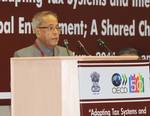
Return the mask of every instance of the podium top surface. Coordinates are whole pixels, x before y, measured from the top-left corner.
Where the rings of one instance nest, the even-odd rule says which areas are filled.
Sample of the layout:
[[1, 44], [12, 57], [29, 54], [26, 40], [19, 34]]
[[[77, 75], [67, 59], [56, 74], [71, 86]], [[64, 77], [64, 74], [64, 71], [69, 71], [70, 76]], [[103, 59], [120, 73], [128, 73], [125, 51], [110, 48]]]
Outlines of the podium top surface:
[[19, 60], [17, 59], [22, 60], [28, 60], [26, 59], [31, 60], [38, 60], [42, 59], [49, 60], [81, 60], [79, 61], [88, 60], [100, 60], [105, 61], [109, 60], [107, 61], [112, 60], [110, 61], [115, 60], [137, 60], [140, 58], [137, 56], [54, 56], [52, 57], [12, 57], [11, 60]]

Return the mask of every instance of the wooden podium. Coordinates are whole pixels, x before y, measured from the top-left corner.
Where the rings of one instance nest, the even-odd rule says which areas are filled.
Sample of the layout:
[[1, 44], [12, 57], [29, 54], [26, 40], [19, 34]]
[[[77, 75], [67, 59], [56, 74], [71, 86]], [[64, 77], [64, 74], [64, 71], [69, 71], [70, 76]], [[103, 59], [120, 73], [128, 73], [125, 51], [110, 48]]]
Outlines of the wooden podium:
[[17, 58], [11, 58], [11, 88], [12, 98], [11, 100], [12, 110], [11, 112], [12, 116], [81, 116], [80, 109], [79, 81], [78, 74], [78, 63], [79, 61], [102, 60], [106, 61], [111, 60], [134, 60], [138, 57], [118, 57], [114, 56], [106, 57], [97, 57], [91, 56], [87, 57], [83, 56], [85, 57], [47, 57]]

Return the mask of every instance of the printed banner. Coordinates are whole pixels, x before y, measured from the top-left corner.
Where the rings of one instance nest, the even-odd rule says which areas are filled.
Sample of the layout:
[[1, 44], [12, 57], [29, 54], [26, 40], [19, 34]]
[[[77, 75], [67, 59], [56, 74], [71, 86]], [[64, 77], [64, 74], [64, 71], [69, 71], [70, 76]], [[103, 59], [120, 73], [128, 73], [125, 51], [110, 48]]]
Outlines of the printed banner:
[[149, 102], [150, 104], [150, 90], [149, 92], [150, 85], [149, 64], [149, 62], [138, 62], [138, 61], [133, 63], [129, 62], [124, 62], [126, 63], [114, 61], [116, 62], [101, 63], [103, 62], [101, 61], [87, 61], [79, 62], [79, 69], [80, 91], [80, 104], [81, 116], [122, 116], [120, 115], [127, 116], [129, 115], [134, 116], [141, 115], [141, 116], [150, 114], [150, 111], [148, 110], [150, 107]]
[[[67, 39], [69, 43], [69, 49], [75, 52], [77, 56], [86, 55], [85, 51], [79, 47], [77, 40], [81, 42], [90, 55], [97, 56], [114, 56], [123, 48], [131, 47], [137, 49], [142, 59], [150, 59], [150, 17], [149, 13], [150, 5], [150, 0], [0, 0], [0, 56], [1, 73], [0, 84], [0, 92], [10, 92], [10, 59], [13, 55], [16, 50], [26, 47], [34, 43], [36, 37], [33, 33], [31, 24], [32, 18], [34, 14], [40, 11], [46, 10], [50, 10], [58, 14], [61, 29], [59, 45], [64, 45], [63, 40]], [[102, 45], [99, 40], [102, 40], [106, 45]], [[110, 50], [105, 47], [107, 46]]]

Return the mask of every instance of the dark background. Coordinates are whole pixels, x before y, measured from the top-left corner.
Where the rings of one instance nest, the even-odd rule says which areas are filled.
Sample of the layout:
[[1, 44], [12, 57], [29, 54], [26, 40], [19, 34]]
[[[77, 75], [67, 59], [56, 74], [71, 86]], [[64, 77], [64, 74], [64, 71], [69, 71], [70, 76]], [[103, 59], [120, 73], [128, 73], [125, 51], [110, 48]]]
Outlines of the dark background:
[[[111, 50], [116, 54], [117, 54], [120, 49], [128, 47], [132, 47], [138, 49], [143, 57], [150, 54], [150, 40], [149, 36], [143, 37], [140, 36], [138, 32], [138, 23], [142, 20], [147, 20], [149, 25], [150, 23], [150, 17], [149, 12], [150, 8], [135, 8], [131, 7], [131, 1], [129, 1], [130, 3], [128, 7], [124, 7], [116, 6], [118, 7], [113, 7], [108, 4], [105, 6], [98, 6], [78, 5], [76, 9], [73, 9], [71, 5], [68, 5], [66, 1], [64, 3], [66, 4], [49, 4], [45, 1], [43, 0], [43, 4], [41, 8], [37, 8], [35, 4], [23, 3], [19, 3], [17, 8], [14, 5], [14, 3], [2, 2], [0, 0], [0, 21], [4, 22], [5, 21], [10, 20], [10, 16], [14, 16], [15, 20], [14, 25], [14, 32], [15, 33], [11, 34], [0, 33], [0, 69], [0, 92], [9, 92], [10, 90], [10, 58], [14, 56], [13, 55], [14, 51], [32, 44], [36, 38], [35, 35], [31, 34], [19, 34], [18, 31], [18, 18], [21, 17], [25, 17], [25, 22], [30, 22], [32, 18], [33, 15], [37, 12], [45, 10], [51, 10], [57, 13], [59, 17], [60, 22], [73, 23], [79, 23], [82, 19], [88, 26], [87, 30], [88, 32], [86, 38], [83, 38], [83, 35], [61, 35], [60, 38], [60, 45], [63, 45], [63, 39], [67, 39], [69, 42], [69, 48], [73, 51], [78, 55], [80, 55], [85, 54], [80, 50], [82, 49], [78, 48], [77, 41], [79, 40], [83, 43], [90, 54], [94, 55], [98, 52], [102, 53], [103, 51], [107, 55], [109, 55], [108, 51], [104, 48], [103, 47], [99, 47], [97, 43], [97, 39], [102, 39]], [[104, 19], [110, 19], [111, 23], [114, 24], [131, 24], [132, 20], [136, 20], [136, 35], [132, 37], [128, 36], [127, 37], [123, 36], [102, 36], [101, 33], [101, 21]], [[91, 22], [94, 18], [97, 22], [97, 25], [99, 34], [97, 35], [91, 35], [89, 34], [91, 25]]]

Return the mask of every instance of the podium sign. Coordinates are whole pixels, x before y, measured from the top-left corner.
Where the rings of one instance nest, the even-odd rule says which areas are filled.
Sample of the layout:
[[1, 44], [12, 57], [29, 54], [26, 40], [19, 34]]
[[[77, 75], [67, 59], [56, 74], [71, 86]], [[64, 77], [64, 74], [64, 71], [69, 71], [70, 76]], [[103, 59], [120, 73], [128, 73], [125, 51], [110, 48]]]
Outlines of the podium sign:
[[133, 116], [144, 115], [149, 116], [150, 114], [150, 90], [149, 62], [138, 61], [134, 62], [124, 61], [111, 61], [107, 62], [99, 61], [81, 61], [78, 65], [79, 69], [80, 91], [80, 98], [81, 116], [122, 116], [120, 115], [127, 116], [131, 115]]

